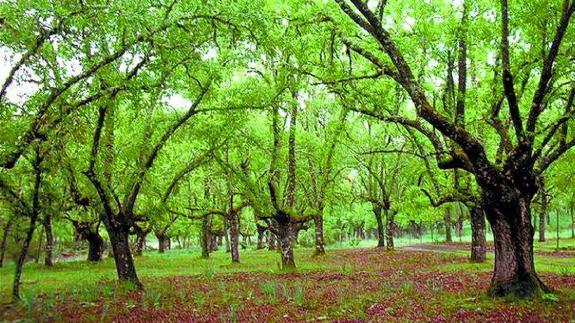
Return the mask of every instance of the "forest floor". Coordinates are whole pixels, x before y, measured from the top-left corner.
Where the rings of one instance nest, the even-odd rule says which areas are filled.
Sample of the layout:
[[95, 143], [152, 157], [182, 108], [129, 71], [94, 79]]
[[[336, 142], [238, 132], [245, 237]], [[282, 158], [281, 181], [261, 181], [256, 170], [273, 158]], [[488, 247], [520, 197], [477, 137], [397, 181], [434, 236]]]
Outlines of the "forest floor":
[[350, 322], [373, 321], [487, 321], [524, 322], [552, 321], [572, 322], [575, 318], [575, 249], [575, 239], [561, 241], [567, 249], [559, 251], [567, 255], [554, 257], [547, 248], [552, 242], [537, 245], [536, 265], [542, 280], [556, 291], [536, 300], [491, 299], [484, 295], [490, 280], [494, 256], [488, 253], [488, 261], [483, 264], [469, 264], [464, 244], [449, 244], [439, 248], [440, 252], [412, 250], [400, 250], [389, 252], [377, 249], [332, 249], [326, 256], [313, 258], [311, 249], [296, 249], [297, 273], [281, 273], [278, 268], [279, 254], [265, 250], [241, 250], [241, 264], [230, 264], [229, 255], [221, 251], [213, 253], [210, 260], [199, 259], [199, 253], [183, 250], [172, 250], [164, 254], [148, 253], [136, 259], [137, 270], [147, 290], [138, 292], [117, 284], [112, 259], [107, 259], [97, 265], [79, 261], [57, 263], [52, 269], [35, 264], [27, 265], [24, 272], [23, 301], [19, 305], [8, 304], [13, 264], [0, 269], [0, 320], [30, 319], [44, 321], [189, 321], [200, 322], [223, 321], [266, 321], [279, 322], [302, 321], [335, 321]]

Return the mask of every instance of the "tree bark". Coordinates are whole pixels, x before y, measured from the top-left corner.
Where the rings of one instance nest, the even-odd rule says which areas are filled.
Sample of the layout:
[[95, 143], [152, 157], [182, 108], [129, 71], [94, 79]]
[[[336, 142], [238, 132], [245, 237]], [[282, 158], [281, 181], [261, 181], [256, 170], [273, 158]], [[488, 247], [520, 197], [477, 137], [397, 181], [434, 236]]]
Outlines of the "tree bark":
[[395, 216], [395, 213], [393, 212], [386, 211], [387, 215], [386, 216], [387, 221], [386, 236], [386, 241], [387, 243], [386, 250], [394, 250], [394, 240], [395, 224], [394, 220]]
[[[535, 270], [533, 255], [533, 242], [534, 230], [531, 222], [530, 205], [531, 197], [524, 195], [502, 197], [502, 192], [492, 192], [482, 199], [488, 202], [482, 207], [485, 211], [493, 232], [495, 247], [495, 268], [488, 294], [492, 296], [498, 296], [513, 295], [520, 298], [531, 297], [550, 291], [539, 278]], [[495, 200], [499, 196], [500, 201]]]
[[52, 226], [51, 215], [47, 213], [44, 220], [43, 224], [45, 231], [46, 236], [45, 257], [45, 266], [49, 267], [53, 266], [53, 253], [54, 241], [53, 230]]
[[30, 214], [30, 223], [27, 234], [22, 246], [21, 251], [16, 263], [15, 274], [13, 284], [12, 297], [19, 301], [20, 297], [19, 293], [21, 276], [23, 267], [33, 236], [40, 210], [40, 191], [42, 179], [42, 174], [41, 165], [43, 158], [40, 153], [38, 148], [33, 166], [35, 175], [34, 186], [32, 201], [32, 208]]
[[[575, 206], [571, 205], [570, 210], [571, 218], [572, 222], [571, 229], [572, 235], [571, 233], [571, 238], [575, 238], [575, 216], [574, 207]], [[0, 264], [1, 266], [1, 261]]]
[[97, 262], [102, 260], [104, 249], [104, 239], [100, 236], [98, 232], [89, 232], [85, 238], [89, 244], [89, 249], [88, 256], [87, 260], [91, 262]]
[[281, 254], [281, 259], [282, 271], [290, 272], [296, 270], [295, 260], [293, 252], [293, 244], [292, 246], [293, 239], [292, 226], [290, 222], [278, 222], [278, 238], [280, 246]]
[[270, 231], [268, 231], [268, 250], [272, 251], [277, 249], [276, 235]]
[[211, 232], [209, 236], [210, 240], [210, 250], [211, 252], [216, 251], [219, 249], [218, 241], [218, 237], [214, 234], [212, 233]]
[[147, 234], [149, 233], [141, 229], [136, 232], [136, 241], [134, 251], [134, 256], [141, 256], [143, 253], [145, 246], [146, 242], [146, 238]]
[[210, 243], [209, 222], [209, 215], [205, 215], [202, 219], [201, 230], [201, 236], [202, 254], [202, 258], [209, 258], [210, 250]]
[[385, 246], [385, 232], [384, 225], [382, 217], [382, 208], [379, 206], [373, 206], [373, 210], [375, 218], [376, 218], [377, 226], [377, 230], [378, 242], [377, 247], [380, 248], [384, 248]]
[[480, 263], [486, 261], [486, 243], [485, 226], [485, 222], [484, 213], [480, 206], [473, 206], [470, 211], [472, 235], [471, 254], [470, 258], [471, 262], [475, 262]]
[[158, 244], [159, 248], [158, 249], [159, 253], [163, 253], [167, 250], [169, 250], [171, 245], [171, 241], [169, 237], [164, 233], [156, 233], [156, 236], [158, 240]]
[[239, 256], [239, 252], [238, 248], [239, 244], [239, 228], [238, 213], [233, 211], [229, 215], [229, 224], [228, 222], [229, 228], [230, 239], [231, 257], [233, 263], [240, 263]]
[[134, 284], [139, 290], [144, 288], [137, 275], [129, 243], [129, 229], [126, 225], [118, 224], [113, 226], [106, 220], [106, 228], [108, 232], [113, 252], [118, 278], [122, 282], [129, 282]]
[[315, 249], [314, 256], [318, 256], [325, 255], [324, 240], [323, 215], [318, 215], [313, 217], [315, 228]]
[[446, 207], [444, 218], [445, 230], [445, 241], [448, 242], [452, 242], [451, 227], [451, 212], [448, 207], [447, 209]]
[[264, 249], [265, 247], [264, 243], [264, 239], [266, 231], [266, 229], [264, 226], [256, 225], [257, 227], [257, 245], [256, 249], [259, 250]]
[[23, 243], [20, 254], [17, 260], [15, 273], [13, 285], [13, 289], [12, 294], [15, 299], [19, 299], [19, 292], [21, 276], [24, 263], [26, 258], [28, 254], [28, 250], [30, 246], [35, 228], [37, 219], [37, 214], [31, 216], [29, 228], [28, 228], [26, 237]]
[[539, 217], [539, 242], [545, 242], [546, 240], [546, 225], [548, 214], [548, 197], [547, 193], [543, 188], [540, 192], [541, 196], [541, 211]]
[[3, 229], [3, 234], [2, 239], [0, 245], [0, 269], [3, 265], [3, 263], [5, 255], [7, 242], [9, 233], [12, 226], [16, 218], [16, 216], [12, 216], [7, 222]]

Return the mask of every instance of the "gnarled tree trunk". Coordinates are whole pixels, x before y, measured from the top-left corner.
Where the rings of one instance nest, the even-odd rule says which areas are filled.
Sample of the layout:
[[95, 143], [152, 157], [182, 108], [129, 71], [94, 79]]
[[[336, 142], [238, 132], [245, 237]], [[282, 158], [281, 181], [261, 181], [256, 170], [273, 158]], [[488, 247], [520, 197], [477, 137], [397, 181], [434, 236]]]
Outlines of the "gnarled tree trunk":
[[532, 297], [544, 292], [550, 291], [539, 278], [534, 268], [533, 245], [534, 228], [531, 223], [530, 204], [533, 195], [517, 193], [511, 196], [502, 192], [487, 192], [484, 198], [484, 209], [493, 232], [495, 247], [495, 268], [488, 294], [494, 296], [503, 296], [511, 294], [520, 297]]
[[[124, 223], [110, 223], [110, 221], [105, 221], [105, 225], [109, 236], [113, 252], [118, 277], [119, 281], [130, 282], [137, 286], [138, 288], [143, 289], [143, 286], [137, 275], [129, 243], [129, 227]], [[121, 215], [117, 217], [121, 222], [124, 217]]]
[[278, 233], [278, 238], [280, 246], [281, 256], [281, 263], [283, 271], [294, 271], [296, 267], [294, 255], [293, 250], [293, 239], [292, 226], [289, 221], [278, 221], [277, 229]]
[[486, 258], [486, 246], [485, 223], [484, 212], [480, 206], [473, 206], [470, 210], [471, 223], [472, 235], [471, 254], [470, 259], [473, 262], [484, 262]]

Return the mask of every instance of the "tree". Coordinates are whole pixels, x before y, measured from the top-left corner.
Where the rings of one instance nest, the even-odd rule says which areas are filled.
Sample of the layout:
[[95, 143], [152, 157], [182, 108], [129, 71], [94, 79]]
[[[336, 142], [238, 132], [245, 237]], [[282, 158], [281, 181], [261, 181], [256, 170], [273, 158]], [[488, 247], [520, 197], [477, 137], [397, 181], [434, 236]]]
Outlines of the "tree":
[[[536, 178], [575, 144], [575, 140], [559, 141], [556, 135], [559, 126], [571, 120], [570, 113], [555, 122], [540, 124], [542, 111], [564, 107], [570, 112], [570, 104], [566, 104], [552, 91], [557, 85], [556, 80], [567, 77], [563, 63], [556, 61], [571, 18], [575, 9], [575, 3], [563, 0], [560, 19], [555, 25], [555, 30], [550, 48], [541, 48], [546, 54], [542, 63], [538, 81], [532, 83], [534, 91], [531, 102], [525, 106], [523, 115], [512, 72], [509, 41], [509, 7], [506, 0], [500, 1], [501, 25], [500, 49], [503, 92], [508, 105], [513, 134], [500, 130], [502, 149], [505, 155], [499, 163], [490, 160], [486, 149], [491, 143], [483, 142], [469, 131], [461, 127], [441, 114], [430, 102], [424, 86], [415, 78], [404, 52], [397, 44], [376, 14], [364, 2], [352, 0], [353, 9], [345, 0], [336, 0], [343, 13], [375, 40], [392, 65], [379, 58], [379, 53], [366, 49], [369, 40], [363, 37], [364, 46], [352, 44], [352, 50], [371, 61], [384, 74], [403, 87], [414, 104], [418, 120], [403, 120], [397, 115], [385, 116], [372, 111], [383, 119], [391, 119], [404, 124], [408, 124], [426, 136], [437, 148], [441, 148], [435, 137], [424, 124], [432, 126], [455, 143], [458, 148], [450, 150], [436, 149], [440, 169], [462, 169], [472, 174], [481, 188], [482, 204], [494, 234], [496, 254], [495, 267], [489, 294], [498, 296], [513, 294], [522, 297], [535, 295], [549, 290], [537, 276], [533, 260], [533, 227], [531, 223], [530, 208], [531, 201], [538, 189]], [[490, 115], [495, 120], [501, 119], [499, 108]], [[557, 145], [547, 145], [556, 138]]]

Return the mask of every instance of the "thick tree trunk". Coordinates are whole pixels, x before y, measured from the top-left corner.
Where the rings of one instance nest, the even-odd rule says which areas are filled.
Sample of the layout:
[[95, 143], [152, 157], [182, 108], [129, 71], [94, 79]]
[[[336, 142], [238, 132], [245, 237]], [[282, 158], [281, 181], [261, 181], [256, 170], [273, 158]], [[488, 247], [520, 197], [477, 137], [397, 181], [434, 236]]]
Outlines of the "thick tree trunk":
[[3, 229], [3, 234], [2, 239], [0, 245], [0, 268], [1, 266], [2, 268], [5, 255], [7, 242], [9, 233], [12, 226], [16, 218], [15, 216], [12, 216], [7, 222]]
[[95, 262], [101, 261], [103, 256], [104, 248], [104, 239], [100, 236], [98, 232], [89, 232], [85, 237], [89, 244], [88, 261]]
[[447, 209], [446, 207], [444, 218], [445, 230], [445, 241], [448, 242], [452, 242], [451, 227], [451, 212], [448, 207]]
[[159, 253], [164, 253], [165, 251], [170, 249], [171, 245], [171, 240], [169, 236], [168, 236], [164, 233], [156, 233], [156, 236], [158, 240], [158, 249]]
[[486, 259], [486, 246], [485, 223], [485, 219], [483, 209], [479, 206], [473, 206], [470, 211], [472, 235], [471, 254], [470, 260], [473, 262], [484, 262]]
[[373, 209], [374, 215], [376, 219], [377, 225], [377, 232], [378, 242], [377, 247], [380, 248], [384, 248], [385, 246], [385, 232], [384, 225], [382, 217], [382, 210], [380, 206], [374, 206]]
[[292, 225], [288, 222], [279, 222], [278, 225], [278, 238], [280, 246], [281, 254], [281, 259], [282, 271], [288, 271], [286, 272], [294, 271], [296, 268], [292, 242], [293, 240]]
[[386, 245], [386, 250], [394, 250], [394, 239], [395, 225], [394, 220], [395, 214], [392, 212], [387, 211], [386, 219], [387, 219], [386, 237], [387, 247]]
[[43, 224], [45, 231], [46, 236], [45, 257], [45, 266], [49, 267], [53, 266], [53, 253], [54, 241], [53, 230], [52, 225], [51, 216], [48, 212], [45, 217]]
[[[544, 292], [550, 291], [539, 278], [535, 270], [533, 255], [533, 242], [534, 230], [531, 223], [530, 204], [531, 198], [527, 196], [516, 196], [512, 202], [495, 201], [500, 203], [495, 204], [491, 201], [484, 209], [493, 231], [495, 247], [495, 267], [488, 295], [495, 296], [513, 295], [517, 297], [532, 297]], [[501, 196], [501, 192], [494, 192], [487, 197]]]
[[318, 256], [325, 255], [324, 240], [323, 215], [318, 215], [313, 217], [315, 228], [315, 249], [314, 256]]
[[240, 263], [238, 245], [239, 247], [239, 227], [238, 214], [232, 211], [229, 216], [229, 224], [228, 222], [229, 227], [230, 241], [231, 257], [233, 263]]
[[268, 250], [272, 251], [277, 249], [276, 235], [270, 231], [268, 231]]
[[128, 228], [112, 227], [106, 223], [106, 226], [110, 240], [113, 252], [118, 278], [121, 282], [131, 282], [142, 290], [143, 286], [137, 275], [129, 243], [129, 232]]

